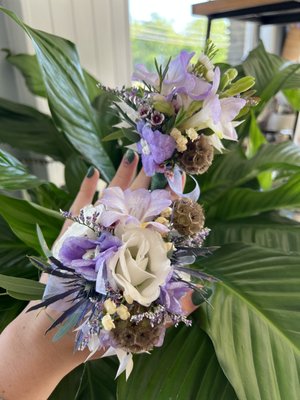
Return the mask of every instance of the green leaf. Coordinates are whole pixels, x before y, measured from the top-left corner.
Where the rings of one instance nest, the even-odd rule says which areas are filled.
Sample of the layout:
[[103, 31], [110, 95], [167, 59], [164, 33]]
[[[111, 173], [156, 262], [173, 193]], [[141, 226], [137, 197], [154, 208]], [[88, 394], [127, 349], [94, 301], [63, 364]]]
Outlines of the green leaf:
[[50, 258], [48, 257], [52, 256], [52, 252], [49, 249], [45, 239], [41, 230], [41, 229], [37, 223], [36, 228], [37, 234], [40, 246], [41, 247], [46, 258]]
[[44, 291], [45, 285], [39, 282], [27, 279], [14, 277], [0, 274], [0, 287], [6, 289], [11, 296], [23, 300], [37, 300], [42, 298]]
[[79, 366], [70, 373], [64, 377], [61, 381], [57, 386], [54, 391], [50, 396], [48, 400], [65, 400], [70, 399], [75, 400], [77, 391], [80, 384], [81, 377], [83, 372], [84, 366], [82, 363], [80, 366]]
[[226, 193], [228, 189], [242, 185], [256, 178], [260, 172], [270, 170], [286, 170], [291, 172], [300, 170], [300, 148], [291, 142], [276, 144], [268, 144], [262, 145], [254, 157], [248, 161], [238, 145], [226, 154], [215, 157], [214, 163], [207, 172], [199, 179], [202, 192], [202, 200], [205, 200], [211, 207], [211, 203]]
[[[33, 202], [38, 204], [46, 208], [57, 211], [60, 209], [67, 210], [71, 205], [74, 198], [66, 191], [59, 188], [52, 183], [47, 182], [34, 189], [29, 191], [30, 198]], [[76, 178], [74, 176], [74, 181]]]
[[155, 349], [150, 355], [137, 355], [134, 360], [134, 369], [128, 381], [123, 377], [118, 381], [118, 400], [134, 399], [153, 400], [160, 400], [171, 399], [184, 400], [188, 399], [199, 400], [206, 400], [225, 399], [232, 400], [236, 399], [235, 393], [224, 375], [218, 363], [212, 344], [208, 337], [200, 328], [198, 320], [194, 320], [193, 326], [189, 327], [181, 326], [181, 327], [169, 329], [163, 347]]
[[267, 142], [267, 141], [265, 137], [262, 133], [255, 117], [253, 110], [251, 110], [250, 125], [249, 141], [247, 145], [247, 147], [246, 154], [247, 158], [251, 158], [256, 154], [258, 150], [263, 144]]
[[0, 149], [0, 190], [13, 190], [26, 189], [38, 186], [43, 182], [36, 177], [28, 173], [23, 165], [14, 157], [8, 153]]
[[[7, 61], [18, 69], [23, 76], [25, 80], [27, 86], [30, 91], [35, 95], [43, 97], [47, 97], [47, 94], [42, 75], [36, 56], [37, 55], [21, 54], [12, 55], [10, 51], [4, 50], [8, 52], [6, 59]], [[91, 75], [87, 71], [83, 70], [84, 77], [88, 92], [90, 101], [93, 101], [99, 94], [99, 90], [97, 86], [98, 81]]]
[[225, 246], [199, 264], [202, 270], [213, 275], [221, 280], [216, 289], [211, 299], [211, 306], [207, 305], [203, 306], [204, 327], [213, 342], [219, 362], [237, 394], [239, 400], [280, 400], [284, 399], [297, 400], [299, 396], [300, 348], [299, 328], [300, 324], [300, 311], [299, 307], [300, 297], [299, 288], [300, 282], [299, 253], [284, 255], [273, 250], [252, 246], [232, 245]]
[[114, 358], [110, 357], [92, 361], [85, 363], [80, 387], [74, 400], [97, 400], [101, 397], [101, 400], [116, 400], [116, 385], [115, 376], [117, 371], [118, 361]]
[[62, 225], [62, 218], [59, 213], [42, 207], [28, 201], [17, 199], [0, 194], [0, 213], [17, 237], [18, 237], [28, 246], [36, 250], [42, 254], [36, 232], [36, 224], [38, 224], [43, 231], [48, 245], [52, 245], [59, 233]]
[[49, 116], [39, 112], [31, 107], [16, 103], [0, 98], [0, 117], [1, 121], [0, 128], [0, 141], [8, 144], [13, 147], [48, 155], [57, 160], [64, 161], [69, 155], [75, 151], [62, 134], [59, 133]]
[[78, 55], [74, 44], [64, 39], [32, 28], [22, 22], [15, 14], [8, 10], [0, 7], [1, 10], [12, 18], [29, 36], [32, 40], [40, 67], [42, 71], [44, 83], [46, 88], [49, 105], [54, 121], [65, 134], [76, 149], [84, 156], [86, 160], [95, 165], [101, 172], [105, 179], [111, 180], [114, 174], [115, 170], [110, 159], [100, 143], [98, 133], [99, 129], [94, 110], [90, 103], [82, 70], [80, 66]]
[[117, 130], [107, 135], [103, 138], [103, 142], [106, 142], [120, 139], [124, 137], [124, 134], [122, 129], [118, 129], [120, 130]]
[[[6, 275], [15, 276], [30, 279], [38, 279], [38, 271], [30, 263], [26, 255], [33, 252], [29, 248], [16, 237], [10, 229], [6, 222], [0, 216], [0, 273]], [[20, 313], [27, 303], [23, 301], [19, 301], [9, 296], [2, 296], [0, 302], [0, 332]]]
[[263, 192], [245, 188], [235, 188], [229, 191], [212, 207], [208, 211], [208, 215], [215, 218], [219, 218], [225, 220], [231, 220], [251, 216], [260, 213], [284, 208], [291, 209], [300, 207], [300, 172], [291, 177], [288, 181], [279, 187], [268, 191]]
[[42, 77], [41, 71], [36, 57], [35, 55], [19, 54], [13, 55], [9, 52], [6, 59], [10, 64], [14, 66], [20, 71], [24, 78], [27, 86], [30, 91], [35, 95], [43, 97], [47, 97], [46, 90]]
[[259, 46], [250, 52], [249, 55], [242, 65], [246, 75], [254, 76], [256, 81], [255, 88], [261, 99], [260, 103], [255, 110], [257, 114], [262, 110], [268, 100], [269, 100], [279, 91], [285, 89], [298, 88], [300, 84], [300, 64], [288, 62], [278, 56], [266, 52], [266, 51], [261, 41]]
[[100, 90], [97, 85], [99, 83], [97, 79], [96, 79], [89, 73], [85, 70], [83, 68], [83, 73], [89, 97], [91, 103], [101, 94]]
[[211, 230], [210, 234], [205, 242], [207, 246], [229, 244], [231, 243], [242, 242], [246, 244], [255, 244], [261, 247], [276, 249], [279, 251], [287, 253], [293, 251], [299, 251], [300, 245], [300, 223], [282, 217], [275, 213], [270, 214], [265, 214], [253, 217], [224, 222], [213, 220], [208, 220], [207, 223]]
[[75, 197], [78, 192], [83, 179], [87, 173], [88, 167], [86, 163], [81, 156], [77, 155], [73, 155], [69, 157], [65, 165], [65, 177], [66, 185], [70, 194]]
[[294, 110], [295, 111], [300, 111], [300, 89], [285, 89], [283, 92], [284, 95]]

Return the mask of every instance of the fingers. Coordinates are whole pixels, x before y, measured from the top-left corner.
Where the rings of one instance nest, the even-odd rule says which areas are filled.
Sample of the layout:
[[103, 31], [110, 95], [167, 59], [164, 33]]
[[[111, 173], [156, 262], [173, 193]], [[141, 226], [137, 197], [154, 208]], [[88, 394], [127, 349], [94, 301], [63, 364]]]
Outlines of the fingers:
[[[100, 175], [98, 170], [93, 167], [90, 167], [87, 174], [82, 183], [79, 191], [69, 211], [74, 215], [78, 215], [81, 209], [87, 205], [92, 203], [97, 187], [98, 180]], [[61, 232], [59, 236], [61, 236], [66, 230], [73, 222], [70, 220], [66, 220], [62, 228]]]
[[124, 190], [128, 188], [130, 185], [132, 181], [135, 176], [139, 159], [137, 154], [131, 150], [129, 148], [125, 154], [119, 167], [116, 173], [116, 174], [112, 180], [109, 185], [109, 187], [119, 187]]
[[145, 173], [143, 168], [142, 168], [130, 187], [131, 190], [135, 190], [141, 188], [146, 188], [146, 190], [149, 186], [151, 181], [151, 177], [148, 177]]

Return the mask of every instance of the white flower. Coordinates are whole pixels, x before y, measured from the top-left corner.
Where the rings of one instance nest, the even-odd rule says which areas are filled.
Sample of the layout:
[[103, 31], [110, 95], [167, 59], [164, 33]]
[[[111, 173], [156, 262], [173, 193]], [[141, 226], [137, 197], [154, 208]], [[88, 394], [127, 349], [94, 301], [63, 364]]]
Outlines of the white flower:
[[105, 299], [104, 306], [108, 314], [113, 314], [117, 311], [117, 307], [115, 303], [110, 299], [107, 299], [106, 301]]
[[130, 314], [127, 307], [126, 306], [121, 304], [117, 309], [116, 311], [121, 320], [127, 320], [130, 316]]
[[160, 296], [160, 287], [165, 281], [170, 271], [170, 260], [168, 259], [164, 241], [159, 233], [153, 230], [134, 227], [129, 227], [121, 237], [123, 244], [111, 259], [107, 262], [107, 268], [117, 286], [124, 291], [124, 297], [129, 296], [142, 305], [148, 306]]
[[186, 133], [189, 138], [189, 139], [193, 141], [197, 139], [199, 135], [198, 135], [197, 131], [193, 128], [190, 128], [186, 130]]
[[109, 331], [115, 328], [115, 324], [114, 324], [113, 320], [109, 314], [106, 314], [102, 319], [101, 321], [104, 329], [108, 331]]

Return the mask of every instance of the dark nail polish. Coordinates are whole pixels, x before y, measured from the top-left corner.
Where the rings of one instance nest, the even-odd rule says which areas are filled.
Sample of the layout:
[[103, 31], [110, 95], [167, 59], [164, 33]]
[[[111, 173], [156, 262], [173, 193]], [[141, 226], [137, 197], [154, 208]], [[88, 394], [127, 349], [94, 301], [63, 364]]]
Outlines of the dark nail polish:
[[94, 174], [95, 172], [95, 168], [92, 166], [89, 167], [86, 177], [87, 175], [87, 178], [91, 178]]
[[131, 164], [134, 160], [135, 156], [135, 152], [133, 150], [129, 149], [125, 152], [124, 159], [127, 164]]
[[199, 292], [197, 291], [199, 290], [194, 290], [192, 294], [192, 301], [195, 307], [196, 306], [200, 306], [200, 304], [204, 302], [205, 299], [204, 299], [203, 295]]

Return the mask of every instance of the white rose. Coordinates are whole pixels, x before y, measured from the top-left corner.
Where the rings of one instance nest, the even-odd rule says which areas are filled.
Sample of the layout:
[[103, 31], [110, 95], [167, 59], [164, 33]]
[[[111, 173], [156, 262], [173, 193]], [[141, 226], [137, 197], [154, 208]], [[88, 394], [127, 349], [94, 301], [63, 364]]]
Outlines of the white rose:
[[114, 281], [124, 292], [124, 297], [129, 296], [141, 305], [148, 306], [160, 296], [160, 287], [165, 281], [170, 271], [170, 261], [167, 257], [167, 253], [164, 241], [159, 233], [151, 229], [135, 228], [130, 227], [123, 233], [121, 238], [124, 243], [109, 261], [107, 267]]

